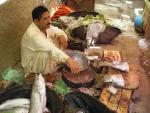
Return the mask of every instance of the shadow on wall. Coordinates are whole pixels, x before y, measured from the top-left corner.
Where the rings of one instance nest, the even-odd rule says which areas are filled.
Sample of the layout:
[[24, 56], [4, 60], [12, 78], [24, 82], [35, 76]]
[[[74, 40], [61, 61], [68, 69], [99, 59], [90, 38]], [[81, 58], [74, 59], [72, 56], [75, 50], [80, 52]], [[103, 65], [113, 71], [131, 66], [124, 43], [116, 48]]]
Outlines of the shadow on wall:
[[8, 67], [12, 66], [18, 62], [20, 62], [20, 45], [21, 39], [27, 27], [28, 27], [32, 20], [31, 19], [31, 14], [32, 10], [36, 5], [36, 0], [9, 0], [4, 3], [0, 5], [0, 73], [5, 69]]

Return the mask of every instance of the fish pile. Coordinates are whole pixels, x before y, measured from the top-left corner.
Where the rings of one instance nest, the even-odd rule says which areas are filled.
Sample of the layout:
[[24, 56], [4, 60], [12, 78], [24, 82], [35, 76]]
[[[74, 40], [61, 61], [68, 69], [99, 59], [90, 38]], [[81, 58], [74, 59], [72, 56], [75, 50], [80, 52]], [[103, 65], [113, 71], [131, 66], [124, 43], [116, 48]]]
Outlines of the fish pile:
[[30, 85], [16, 86], [12, 86], [9, 88], [5, 90], [0, 92], [0, 113], [114, 113], [114, 112], [110, 110], [98, 100], [97, 100], [91, 96], [78, 92], [75, 91], [67, 93], [64, 97], [64, 102], [62, 102], [58, 96], [55, 91], [52, 90], [47, 87], [45, 87], [45, 82], [41, 74], [39, 74], [39, 75], [35, 77], [35, 80], [32, 86], [32, 88]]
[[[46, 110], [46, 90], [45, 83], [44, 79], [41, 74], [37, 75], [36, 74], [35, 80], [32, 87], [31, 99], [30, 100], [26, 98], [16, 98], [16, 99], [12, 97], [12, 99], [10, 100], [8, 100], [4, 102], [0, 105], [0, 113], [41, 113], [48, 112], [48, 110]], [[16, 94], [17, 96], [17, 93]]]

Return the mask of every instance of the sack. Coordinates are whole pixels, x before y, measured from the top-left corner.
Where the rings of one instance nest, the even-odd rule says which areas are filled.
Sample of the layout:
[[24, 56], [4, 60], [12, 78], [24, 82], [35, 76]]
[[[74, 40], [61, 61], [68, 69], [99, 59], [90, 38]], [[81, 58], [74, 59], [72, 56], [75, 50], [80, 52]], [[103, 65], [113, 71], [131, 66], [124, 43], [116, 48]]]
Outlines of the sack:
[[103, 32], [98, 35], [96, 42], [96, 44], [106, 44], [111, 43], [112, 40], [118, 36], [121, 32], [121, 30], [115, 27], [107, 26], [106, 27], [106, 28]]

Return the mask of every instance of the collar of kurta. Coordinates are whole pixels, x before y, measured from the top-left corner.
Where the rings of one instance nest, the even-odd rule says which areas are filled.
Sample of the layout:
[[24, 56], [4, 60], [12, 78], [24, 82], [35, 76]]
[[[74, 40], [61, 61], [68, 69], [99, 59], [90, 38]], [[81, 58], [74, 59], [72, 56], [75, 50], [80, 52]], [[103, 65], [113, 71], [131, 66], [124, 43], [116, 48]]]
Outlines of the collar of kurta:
[[47, 39], [49, 36], [48, 29], [46, 29], [47, 36], [40, 30], [34, 22], [32, 22], [32, 27], [37, 31], [40, 33], [42, 33]]

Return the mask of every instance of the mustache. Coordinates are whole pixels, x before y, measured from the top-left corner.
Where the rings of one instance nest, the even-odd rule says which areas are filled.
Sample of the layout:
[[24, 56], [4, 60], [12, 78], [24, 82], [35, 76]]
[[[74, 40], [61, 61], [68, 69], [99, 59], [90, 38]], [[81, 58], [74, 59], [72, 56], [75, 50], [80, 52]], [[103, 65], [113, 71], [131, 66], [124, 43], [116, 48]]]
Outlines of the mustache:
[[45, 25], [50, 25], [52, 23], [50, 22], [49, 22]]

